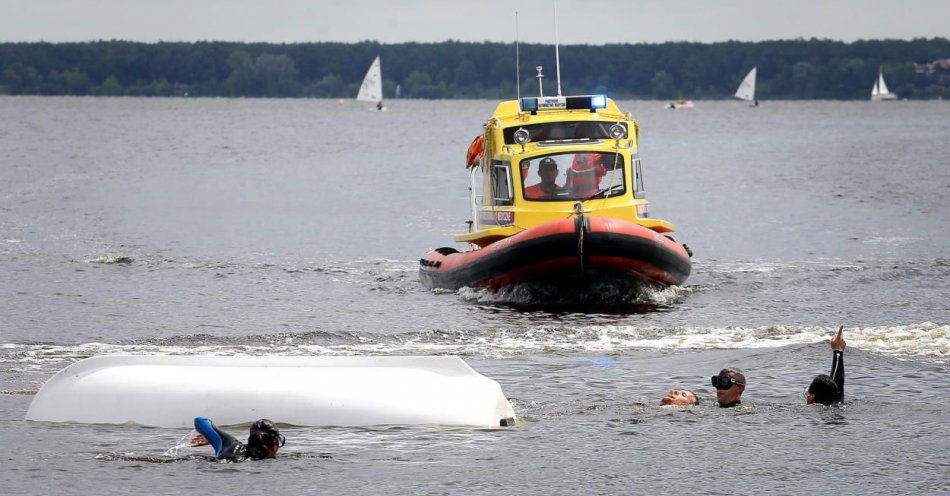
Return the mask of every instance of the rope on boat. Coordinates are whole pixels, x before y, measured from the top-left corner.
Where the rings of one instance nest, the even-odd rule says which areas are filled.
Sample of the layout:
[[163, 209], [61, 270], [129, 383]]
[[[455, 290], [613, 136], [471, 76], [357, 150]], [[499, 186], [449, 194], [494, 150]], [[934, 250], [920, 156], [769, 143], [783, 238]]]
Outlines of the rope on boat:
[[584, 271], [584, 234], [588, 227], [587, 223], [588, 221], [583, 208], [583, 202], [577, 202], [575, 205], [575, 209], [572, 215], [575, 215], [574, 223], [575, 231], [578, 237], [577, 248], [577, 253], [579, 269], [579, 275], [583, 277]]

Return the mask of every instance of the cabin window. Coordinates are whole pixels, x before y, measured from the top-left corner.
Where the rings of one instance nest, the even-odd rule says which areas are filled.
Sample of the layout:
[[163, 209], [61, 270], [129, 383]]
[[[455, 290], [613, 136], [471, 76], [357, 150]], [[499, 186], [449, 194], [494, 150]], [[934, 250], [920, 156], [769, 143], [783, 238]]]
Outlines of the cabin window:
[[473, 212], [477, 212], [480, 207], [484, 204], [484, 190], [485, 186], [484, 181], [484, 175], [481, 167], [472, 167], [470, 174], [470, 198], [472, 210]]
[[637, 157], [633, 159], [634, 168], [633, 166], [634, 176], [634, 189], [636, 198], [645, 198], [645, 190], [643, 181], [643, 177], [641, 165], [641, 159]]
[[492, 169], [491, 173], [492, 187], [492, 197], [494, 205], [512, 205], [513, 191], [511, 183], [511, 168], [509, 162], [496, 161], [492, 161]]
[[626, 128], [627, 124], [623, 122], [577, 121], [569, 121], [565, 122], [556, 122], [532, 124], [505, 128], [503, 132], [505, 144], [515, 144], [513, 136], [518, 129], [524, 127], [529, 133], [529, 142], [536, 142], [556, 140], [601, 139], [612, 139], [609, 130], [615, 124], [620, 124]]
[[520, 167], [524, 199], [532, 201], [567, 201], [616, 196], [626, 193], [623, 156], [619, 154], [596, 152], [577, 152], [552, 154], [521, 160]]

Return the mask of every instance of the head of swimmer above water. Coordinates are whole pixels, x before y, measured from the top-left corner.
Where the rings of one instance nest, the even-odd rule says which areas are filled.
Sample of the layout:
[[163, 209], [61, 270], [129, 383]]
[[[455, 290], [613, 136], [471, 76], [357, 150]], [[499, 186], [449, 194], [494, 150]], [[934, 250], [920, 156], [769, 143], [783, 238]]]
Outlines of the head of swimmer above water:
[[275, 458], [279, 448], [283, 446], [285, 442], [285, 438], [279, 431], [274, 423], [267, 419], [262, 419], [255, 422], [251, 426], [248, 441], [245, 446], [245, 454], [252, 459], [258, 459]]
[[692, 405], [697, 404], [698, 400], [694, 393], [686, 390], [670, 390], [660, 399], [660, 404], [664, 406], [671, 405]]
[[740, 369], [734, 368], [725, 368], [720, 371], [718, 375], [711, 377], [711, 383], [716, 389], [718, 403], [722, 406], [729, 405], [740, 401], [741, 395], [745, 388], [746, 380], [744, 374]]
[[825, 405], [829, 405], [833, 404], [838, 396], [838, 387], [830, 375], [824, 374], [819, 374], [812, 381], [807, 390], [806, 401], [809, 404], [817, 403]]

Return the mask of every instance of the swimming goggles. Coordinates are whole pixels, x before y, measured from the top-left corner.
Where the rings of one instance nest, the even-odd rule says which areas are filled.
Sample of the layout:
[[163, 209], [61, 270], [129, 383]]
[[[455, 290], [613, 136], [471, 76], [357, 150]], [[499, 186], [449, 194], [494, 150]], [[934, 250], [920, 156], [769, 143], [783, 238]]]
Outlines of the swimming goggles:
[[743, 383], [733, 377], [726, 374], [720, 373], [719, 375], [711, 377], [711, 383], [716, 389], [721, 390], [725, 390], [731, 388], [733, 384], [738, 384], [742, 385]]

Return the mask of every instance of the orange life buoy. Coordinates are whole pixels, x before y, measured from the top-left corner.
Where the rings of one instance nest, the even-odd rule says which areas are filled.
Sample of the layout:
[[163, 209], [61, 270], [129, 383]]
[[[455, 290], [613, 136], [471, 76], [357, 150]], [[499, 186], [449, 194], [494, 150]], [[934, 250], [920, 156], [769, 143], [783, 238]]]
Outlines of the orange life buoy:
[[468, 149], [466, 159], [466, 168], [474, 167], [483, 156], [484, 142], [484, 135], [479, 135], [474, 138]]

